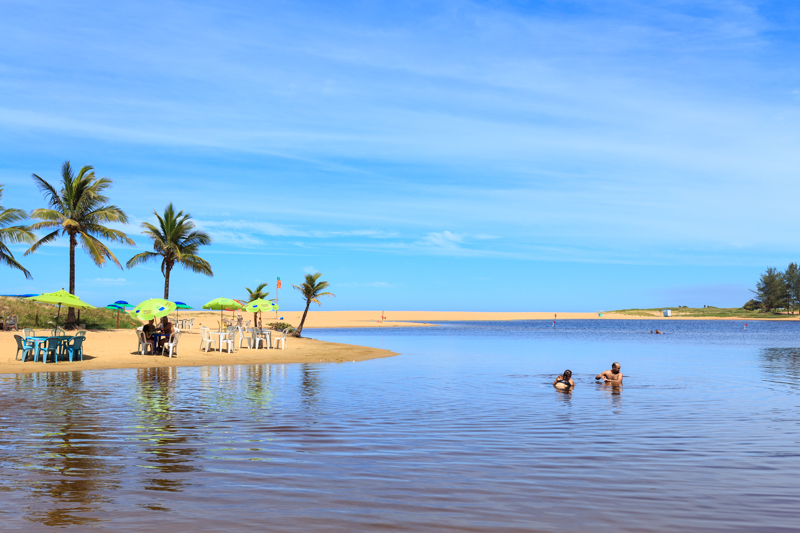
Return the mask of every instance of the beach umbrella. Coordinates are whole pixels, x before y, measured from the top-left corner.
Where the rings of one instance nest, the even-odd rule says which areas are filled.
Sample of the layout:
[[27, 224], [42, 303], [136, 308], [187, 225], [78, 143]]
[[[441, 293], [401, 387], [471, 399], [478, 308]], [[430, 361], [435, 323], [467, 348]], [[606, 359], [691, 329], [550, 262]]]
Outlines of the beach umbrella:
[[218, 298], [208, 302], [202, 306], [203, 309], [216, 310], [220, 310], [222, 319], [222, 312], [225, 310], [230, 310], [241, 309], [245, 306], [235, 300], [227, 298]]
[[263, 299], [257, 299], [252, 301], [245, 304], [244, 311], [255, 313], [259, 313], [263, 311], [273, 311], [278, 309], [275, 303], [271, 301]]
[[76, 296], [67, 292], [62, 288], [61, 290], [51, 293], [45, 293], [35, 296], [27, 297], [26, 299], [43, 303], [58, 305], [58, 311], [56, 323], [57, 328], [60, 315], [60, 310], [63, 305], [68, 307], [90, 309], [94, 308], [93, 306], [81, 300]]
[[177, 301], [175, 302], [176, 306], [176, 319], [177, 321], [178, 314], [178, 310], [188, 310], [193, 309], [192, 307], [185, 303], [183, 302]]
[[128, 313], [137, 318], [144, 320], [149, 320], [163, 317], [168, 315], [176, 309], [176, 304], [167, 300], [159, 298], [149, 299], [142, 302], [128, 312]]
[[124, 311], [124, 309], [123, 305], [118, 302], [116, 303], [107, 305], [105, 308], [108, 309], [117, 310], [116, 326], [117, 330], [119, 327], [119, 323], [120, 311]]

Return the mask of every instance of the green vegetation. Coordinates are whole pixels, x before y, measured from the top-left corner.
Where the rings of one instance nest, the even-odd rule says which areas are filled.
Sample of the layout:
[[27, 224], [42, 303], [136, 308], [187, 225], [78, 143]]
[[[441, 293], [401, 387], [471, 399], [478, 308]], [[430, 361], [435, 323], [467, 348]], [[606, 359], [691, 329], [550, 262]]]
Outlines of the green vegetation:
[[282, 331], [289, 329], [289, 330], [294, 329], [291, 325], [291, 324], [283, 322], [277, 322], [268, 324], [271, 328], [272, 327], [277, 330]]
[[607, 312], [610, 313], [632, 316], [655, 317], [663, 317], [663, 310], [668, 309], [672, 311], [672, 318], [731, 318], [754, 319], [758, 318], [783, 319], [798, 318], [787, 314], [767, 313], [760, 309], [750, 311], [743, 308], [718, 308], [714, 307], [698, 308], [682, 307], [668, 307], [644, 309], [626, 309]]
[[[54, 327], [58, 310], [57, 306], [35, 302], [28, 300], [14, 298], [0, 297], [0, 316], [5, 317], [12, 315], [17, 315], [19, 319], [19, 328], [46, 329]], [[107, 330], [116, 328], [117, 311], [102, 308], [98, 309], [86, 309], [80, 310], [80, 323], [86, 325], [86, 329], [93, 330]], [[123, 311], [120, 315], [120, 329], [134, 329], [142, 324], [133, 318]], [[64, 313], [62, 308], [61, 321], [64, 321]], [[38, 325], [35, 321], [38, 313]]]
[[153, 241], [154, 252], [143, 252], [136, 255], [129, 260], [126, 265], [129, 269], [137, 265], [146, 263], [153, 260], [161, 259], [161, 269], [165, 279], [163, 299], [169, 299], [170, 274], [175, 265], [180, 265], [193, 272], [213, 277], [213, 272], [210, 264], [198, 255], [199, 246], [211, 244], [212, 240], [207, 233], [194, 230], [195, 226], [191, 219], [191, 215], [182, 211], [175, 212], [174, 206], [171, 202], [164, 210], [163, 216], [154, 211], [159, 223], [158, 227], [146, 222], [141, 224], [144, 231], [142, 233]]
[[800, 308], [800, 269], [796, 263], [790, 263], [784, 273], [773, 267], [768, 268], [761, 276], [754, 292], [757, 296], [757, 300], [752, 300], [745, 305], [749, 306], [757, 305], [765, 312], [774, 312], [780, 310], [788, 310], [792, 315], [795, 309]]
[[[117, 206], [107, 204], [108, 198], [102, 192], [111, 186], [112, 181], [106, 178], [96, 178], [93, 167], [84, 165], [75, 177], [69, 161], [62, 164], [61, 175], [61, 189], [57, 190], [50, 183], [33, 173], [34, 180], [48, 202], [49, 207], [32, 210], [30, 217], [41, 221], [31, 225], [29, 229], [34, 230], [47, 229], [53, 231], [41, 238], [26, 251], [25, 255], [35, 252], [42, 245], [55, 241], [59, 235], [66, 235], [69, 239], [69, 294], [75, 294], [75, 249], [79, 243], [95, 264], [101, 268], [109, 258], [122, 270], [122, 266], [115, 256], [97, 237], [113, 242], [136, 245], [124, 232], [106, 227], [106, 223], [118, 223], [127, 224], [128, 219], [125, 213]], [[74, 308], [69, 308], [65, 328], [70, 329], [74, 328], [76, 321]]]

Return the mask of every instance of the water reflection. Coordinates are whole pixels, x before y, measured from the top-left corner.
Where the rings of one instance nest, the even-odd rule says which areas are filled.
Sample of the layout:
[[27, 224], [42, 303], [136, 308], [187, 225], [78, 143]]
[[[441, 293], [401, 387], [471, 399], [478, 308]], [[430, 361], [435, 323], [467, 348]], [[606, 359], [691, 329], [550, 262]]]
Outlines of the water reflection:
[[37, 503], [26, 508], [28, 520], [52, 526], [89, 524], [109, 520], [91, 513], [99, 511], [102, 504], [112, 501], [111, 493], [120, 486], [117, 475], [120, 468], [109, 460], [118, 450], [104, 441], [103, 434], [115, 431], [114, 422], [102, 420], [95, 409], [97, 403], [103, 401], [101, 395], [83, 386], [81, 372], [35, 373], [22, 382], [26, 388], [36, 388], [38, 403], [18, 406], [39, 421], [36, 436], [37, 446], [29, 455], [21, 457], [41, 473], [35, 480], [28, 480], [26, 488]]
[[[185, 474], [200, 471], [199, 463], [195, 461], [199, 449], [190, 442], [198, 437], [197, 429], [194, 423], [184, 423], [182, 417], [176, 414], [175, 404], [176, 400], [179, 367], [137, 369], [137, 394], [135, 399], [137, 423], [137, 438], [142, 444], [141, 457], [146, 463], [138, 465], [152, 473], [141, 480], [145, 490], [155, 491], [180, 492], [189, 485]], [[154, 510], [169, 510], [158, 503], [148, 503], [141, 506]]]
[[781, 386], [793, 392], [798, 392], [800, 389], [800, 348], [766, 348], [761, 351], [760, 358], [760, 365], [764, 373], [764, 381], [771, 385]]

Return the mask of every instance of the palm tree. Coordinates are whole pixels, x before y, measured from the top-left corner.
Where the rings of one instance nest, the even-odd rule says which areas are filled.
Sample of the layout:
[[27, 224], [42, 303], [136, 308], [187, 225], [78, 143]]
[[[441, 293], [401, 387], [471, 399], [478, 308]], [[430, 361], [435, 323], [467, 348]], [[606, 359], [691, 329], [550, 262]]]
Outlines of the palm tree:
[[[27, 227], [19, 225], [9, 225], [28, 218], [27, 214], [24, 210], [10, 208], [5, 210], [0, 204], [0, 264], [5, 264], [10, 267], [21, 271], [27, 279], [32, 279], [31, 274], [20, 264], [15, 259], [12, 253], [5, 244], [8, 243], [32, 243], [36, 240], [34, 234], [30, 232]], [[0, 186], [0, 201], [2, 201], [3, 191], [2, 183]]]
[[[266, 299], [270, 292], [264, 292], [263, 289], [269, 284], [265, 283], [262, 283], [257, 286], [255, 290], [245, 287], [245, 289], [248, 293], [248, 302], [254, 301], [258, 299]], [[254, 312], [254, 318], [253, 323], [254, 325], [258, 323], [256, 319], [257, 313]]]
[[321, 292], [325, 289], [329, 287], [329, 283], [325, 281], [316, 282], [322, 274], [318, 272], [314, 274], [306, 274], [305, 281], [301, 286], [293, 285], [295, 289], [299, 290], [306, 301], [306, 306], [299, 326], [295, 332], [295, 336], [300, 336], [302, 332], [303, 327], [308, 311], [311, 302], [321, 305], [318, 297], [327, 296], [335, 297], [335, 295], [329, 292]]
[[[30, 217], [41, 221], [30, 226], [30, 230], [55, 229], [36, 242], [26, 251], [25, 255], [33, 253], [42, 245], [55, 241], [60, 234], [68, 236], [70, 257], [69, 292], [75, 294], [75, 250], [79, 242], [84, 250], [98, 267], [103, 267], [108, 259], [112, 260], [118, 267], [123, 268], [116, 257], [98, 238], [135, 246], [135, 244], [124, 232], [106, 227], [104, 223], [128, 223], [127, 215], [117, 206], [107, 204], [108, 198], [101, 193], [111, 185], [112, 181], [106, 178], [96, 178], [93, 166], [83, 166], [75, 177], [69, 161], [64, 161], [61, 171], [61, 188], [58, 192], [52, 185], [34, 173], [33, 179], [48, 201], [49, 207], [32, 210]], [[75, 308], [69, 308], [66, 327], [74, 327], [75, 319]]]
[[132, 257], [127, 263], [128, 268], [154, 260], [161, 259], [161, 271], [165, 278], [164, 293], [164, 299], [169, 299], [170, 274], [175, 265], [180, 265], [190, 271], [212, 277], [213, 272], [210, 264], [198, 255], [199, 246], [211, 244], [212, 240], [207, 233], [195, 230], [195, 225], [191, 220], [191, 215], [182, 211], [175, 212], [174, 206], [171, 202], [160, 216], [155, 210], [154, 214], [158, 220], [158, 227], [149, 223], [142, 223], [143, 234], [153, 240], [154, 252], [142, 252]]

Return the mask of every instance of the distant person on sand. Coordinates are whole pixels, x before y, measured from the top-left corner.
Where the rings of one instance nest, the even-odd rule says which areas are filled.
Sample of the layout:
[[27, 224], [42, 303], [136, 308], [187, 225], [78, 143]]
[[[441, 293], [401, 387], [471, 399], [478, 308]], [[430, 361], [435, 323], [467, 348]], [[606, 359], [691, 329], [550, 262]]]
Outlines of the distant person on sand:
[[575, 385], [574, 382], [571, 378], [572, 373], [570, 369], [566, 369], [562, 375], [559, 375], [553, 383], [554, 387], [560, 390], [569, 390], [573, 389]]
[[611, 370], [607, 370], [597, 375], [595, 379], [598, 380], [602, 380], [606, 383], [617, 384], [621, 384], [623, 380], [623, 375], [620, 371], [621, 365], [617, 362], [613, 362]]

